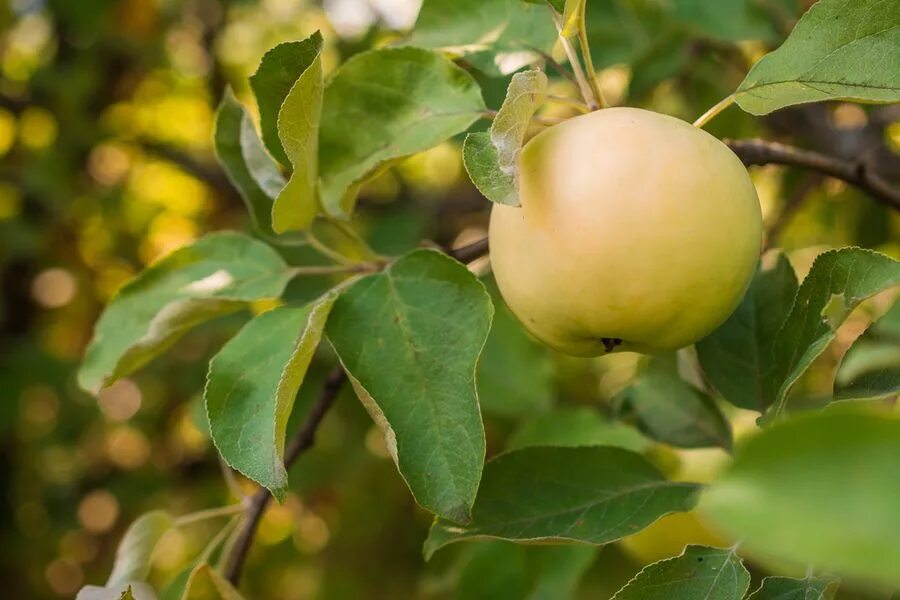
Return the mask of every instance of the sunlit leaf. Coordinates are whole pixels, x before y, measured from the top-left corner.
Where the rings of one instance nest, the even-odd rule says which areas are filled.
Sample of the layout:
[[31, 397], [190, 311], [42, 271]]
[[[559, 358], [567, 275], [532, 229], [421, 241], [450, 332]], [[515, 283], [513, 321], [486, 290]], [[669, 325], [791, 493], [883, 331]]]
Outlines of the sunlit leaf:
[[485, 439], [474, 381], [476, 363], [490, 328], [493, 308], [483, 285], [464, 266], [436, 251], [418, 250], [403, 257], [380, 273], [363, 278], [345, 291], [336, 302], [326, 331], [360, 398], [382, 432], [395, 463], [418, 503], [424, 508], [458, 522], [468, 522], [481, 474], [485, 451]]
[[334, 299], [332, 294], [327, 295], [302, 308], [282, 307], [266, 312], [249, 322], [211, 361], [206, 388], [204, 395], [213, 439], [223, 459], [232, 467], [270, 490], [279, 500], [283, 500], [287, 486], [287, 473], [283, 464], [284, 447], [287, 423], [298, 390], [321, 337]]
[[223, 232], [207, 236], [188, 246], [179, 249], [152, 265], [123, 287], [108, 305], [99, 320], [79, 373], [79, 386], [94, 394], [117, 379], [138, 369], [167, 349], [191, 328], [210, 319], [236, 311], [254, 300], [279, 297], [291, 275], [284, 262], [276, 252], [265, 244], [239, 233]]
[[474, 184], [490, 200], [498, 203], [518, 206], [518, 159], [531, 118], [545, 100], [548, 80], [545, 74], [537, 69], [514, 74], [510, 83], [505, 99], [488, 132], [473, 133], [467, 136], [463, 150], [464, 164]]
[[583, 408], [563, 408], [524, 420], [509, 438], [507, 446], [510, 450], [531, 446], [615, 446], [641, 453], [651, 447], [651, 442], [634, 428], [622, 423], [606, 419], [595, 409]]
[[319, 129], [323, 98], [324, 80], [321, 53], [321, 36], [317, 33], [301, 44], [307, 45], [303, 48], [304, 57], [308, 59], [310, 53], [316, 53], [305, 69], [296, 80], [281, 105], [277, 119], [277, 129], [282, 148], [292, 167], [292, 176], [275, 200], [272, 210], [273, 229], [278, 233], [307, 229], [319, 211], [318, 190], [318, 171]]
[[567, 37], [571, 37], [577, 34], [579, 28], [584, 26], [584, 11], [587, 0], [565, 0], [560, 35]]
[[897, 458], [900, 454], [900, 419], [845, 407], [816, 414], [799, 416], [776, 424], [751, 438], [737, 452], [734, 463], [704, 494], [700, 507], [724, 532], [743, 540], [748, 551], [769, 559], [800, 567], [811, 565], [839, 574], [895, 586], [900, 585], [900, 545], [896, 544], [900, 536], [900, 479], [897, 475]]
[[692, 545], [687, 547], [680, 556], [664, 560], [647, 566], [614, 596], [612, 600], [694, 600], [702, 598], [706, 600], [741, 600], [750, 586], [750, 575], [733, 549], [724, 549]]
[[846, 100], [862, 102], [885, 103], [900, 101], [900, 10], [900, 3], [886, 0], [820, 0], [801, 18], [788, 38], [780, 48], [764, 57], [752, 68], [736, 92], [736, 100], [743, 109], [753, 114], [762, 115], [793, 104], [830, 100]]
[[290, 167], [291, 163], [279, 136], [278, 125], [279, 114], [283, 103], [298, 80], [317, 60], [322, 46], [322, 35], [317, 32], [305, 40], [281, 43], [269, 50], [263, 57], [257, 70], [250, 78], [250, 85], [256, 97], [259, 109], [262, 138], [268, 151], [285, 167]]
[[333, 215], [345, 215], [352, 210], [357, 186], [380, 167], [393, 160], [426, 150], [463, 131], [483, 115], [485, 107], [478, 85], [471, 76], [440, 53], [420, 48], [397, 47], [374, 50], [355, 55], [341, 66], [326, 85], [320, 133], [320, 150], [321, 198], [325, 211]]
[[202, 564], [197, 566], [191, 574], [182, 600], [243, 600], [243, 596], [220, 574], [208, 564]]
[[767, 577], [763, 579], [760, 587], [747, 597], [747, 600], [833, 600], [840, 582], [837, 578], [826, 576], [814, 577], [810, 576], [804, 579], [797, 579], [786, 577]]
[[820, 254], [798, 291], [792, 309], [778, 333], [774, 346], [774, 364], [771, 381], [775, 401], [767, 417], [774, 418], [784, 409], [787, 396], [794, 384], [833, 339], [839, 327], [859, 303], [877, 293], [900, 284], [900, 262], [875, 252], [857, 248], [845, 248]]
[[462, 540], [488, 537], [525, 542], [570, 540], [596, 544], [603, 544], [637, 532], [667, 513], [690, 510], [695, 505], [698, 486], [692, 483], [668, 481], [640, 455], [620, 448], [604, 447], [578, 447], [574, 448], [530, 447], [500, 455], [486, 464], [482, 483], [472, 513], [472, 522], [463, 527], [439, 518], [433, 524], [424, 548], [426, 558], [445, 545]]
[[766, 256], [775, 259], [770, 265], [767, 259], [756, 275], [738, 308], [717, 330], [696, 344], [697, 355], [706, 377], [720, 395], [736, 406], [762, 412], [772, 402], [767, 379], [773, 367], [773, 347], [776, 335], [791, 309], [798, 285], [793, 269], [784, 254]]
[[109, 588], [121, 587], [132, 582], [139, 582], [145, 580], [150, 570], [150, 563], [153, 552], [158, 542], [174, 525], [174, 521], [168, 513], [161, 511], [154, 511], [145, 514], [138, 518], [129, 526], [117, 549], [112, 571], [105, 586]]

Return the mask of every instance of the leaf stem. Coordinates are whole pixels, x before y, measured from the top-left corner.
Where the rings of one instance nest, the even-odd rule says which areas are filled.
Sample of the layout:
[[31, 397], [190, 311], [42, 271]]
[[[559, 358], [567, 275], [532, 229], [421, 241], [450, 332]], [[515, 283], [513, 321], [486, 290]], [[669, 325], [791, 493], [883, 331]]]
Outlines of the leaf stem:
[[597, 104], [597, 108], [606, 108], [608, 105], [604, 96], [600, 88], [596, 72], [593, 63], [586, 31], [586, 10], [587, 0], [583, 0], [580, 4], [578, 19], [578, 38], [582, 56], [584, 61], [591, 92]]
[[337, 252], [336, 252], [316, 238], [311, 232], [307, 232], [307, 240], [310, 246], [324, 256], [331, 259], [336, 262], [343, 265], [351, 265], [356, 264], [351, 260]]
[[562, 25], [560, 17], [556, 11], [548, 4], [554, 24], [558, 33], [560, 42], [565, 52], [570, 64], [581, 94], [586, 104], [590, 110], [596, 110], [598, 107], [596, 98], [593, 93], [591, 86], [588, 82], [583, 71], [577, 55], [570, 41], [562, 32]]
[[184, 515], [175, 519], [174, 523], [176, 527], [181, 527], [202, 521], [221, 517], [230, 516], [242, 513], [246, 510], [247, 506], [243, 502], [231, 505], [204, 510]]
[[734, 94], [731, 94], [718, 102], [698, 118], [693, 124], [695, 127], [700, 128], [704, 127], [707, 123], [734, 103], [735, 99]]
[[356, 263], [347, 265], [319, 265], [291, 267], [289, 271], [292, 277], [301, 276], [331, 275], [336, 274], [351, 274], [365, 272], [372, 272], [380, 269], [380, 264], [374, 263]]
[[577, 110], [582, 113], [590, 112], [590, 110], [585, 103], [577, 99], [555, 95], [547, 95], [547, 101], [555, 102], [573, 107]]

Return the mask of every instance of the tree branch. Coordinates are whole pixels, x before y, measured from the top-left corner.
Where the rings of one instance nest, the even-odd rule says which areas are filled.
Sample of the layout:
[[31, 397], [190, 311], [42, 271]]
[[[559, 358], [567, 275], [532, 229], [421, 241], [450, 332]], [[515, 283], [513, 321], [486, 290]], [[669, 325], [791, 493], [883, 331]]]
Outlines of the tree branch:
[[488, 238], [487, 237], [459, 248], [445, 251], [448, 255], [457, 260], [464, 263], [468, 263], [474, 261], [487, 253], [488, 249]]
[[724, 140], [746, 166], [756, 165], [777, 164], [805, 168], [849, 183], [868, 193], [872, 198], [896, 210], [900, 210], [900, 188], [894, 186], [881, 176], [872, 172], [865, 163], [859, 160], [847, 160], [774, 142], [755, 139], [749, 140]]
[[[316, 431], [348, 378], [342, 367], [338, 364], [328, 375], [318, 398], [310, 411], [306, 421], [287, 446], [284, 459], [285, 469], [290, 468], [303, 453], [313, 445]], [[238, 584], [241, 573], [260, 521], [272, 497], [267, 489], [261, 488], [250, 498], [246, 516], [225, 567], [225, 576], [234, 586]]]

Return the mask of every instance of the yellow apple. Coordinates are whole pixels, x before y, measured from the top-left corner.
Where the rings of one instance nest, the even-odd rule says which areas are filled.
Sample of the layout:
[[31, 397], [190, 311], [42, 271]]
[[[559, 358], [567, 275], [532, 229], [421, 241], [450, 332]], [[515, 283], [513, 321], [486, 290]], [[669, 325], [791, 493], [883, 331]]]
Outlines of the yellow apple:
[[525, 145], [519, 157], [519, 207], [494, 204], [490, 224], [490, 255], [496, 281], [507, 304], [529, 331], [553, 348], [572, 355], [595, 356], [615, 349], [650, 352], [679, 348], [691, 344], [711, 332], [734, 311], [754, 274], [761, 244], [761, 215], [756, 191], [743, 164], [720, 140], [677, 118], [635, 108], [609, 108], [574, 118], [541, 132]]

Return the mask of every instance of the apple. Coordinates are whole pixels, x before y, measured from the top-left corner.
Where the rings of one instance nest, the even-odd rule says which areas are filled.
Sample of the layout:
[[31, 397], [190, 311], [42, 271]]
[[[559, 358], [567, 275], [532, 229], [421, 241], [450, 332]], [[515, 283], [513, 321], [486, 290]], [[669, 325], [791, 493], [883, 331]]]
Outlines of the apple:
[[519, 156], [519, 206], [493, 205], [489, 233], [491, 264], [502, 296], [523, 325], [538, 338], [561, 352], [579, 356], [597, 356], [617, 349], [650, 353], [688, 346], [718, 327], [736, 308], [756, 269], [762, 234], [760, 207], [756, 191], [743, 164], [727, 146], [713, 136], [679, 119], [636, 108], [608, 108], [573, 118], [539, 133], [524, 146]]

